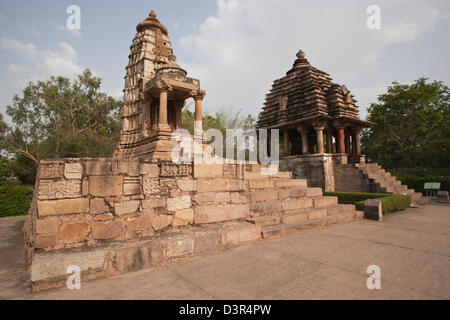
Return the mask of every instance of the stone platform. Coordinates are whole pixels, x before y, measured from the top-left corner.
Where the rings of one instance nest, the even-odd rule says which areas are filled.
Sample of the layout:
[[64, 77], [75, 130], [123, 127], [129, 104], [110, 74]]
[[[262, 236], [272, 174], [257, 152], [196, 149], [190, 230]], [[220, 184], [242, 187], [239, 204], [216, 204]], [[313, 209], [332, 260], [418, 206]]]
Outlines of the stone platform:
[[355, 211], [355, 206], [339, 205], [336, 197], [324, 197], [320, 188], [308, 188], [306, 179], [292, 179], [291, 172], [279, 172], [271, 176], [262, 174], [263, 166], [256, 164], [223, 164], [205, 165], [179, 164], [158, 160], [122, 160], [114, 159], [70, 159], [42, 161], [38, 170], [34, 199], [24, 228], [26, 240], [28, 274], [33, 290], [37, 291], [64, 285], [67, 278], [67, 268], [72, 265], [80, 266], [84, 280], [133, 271], [157, 265], [165, 264], [182, 257], [207, 253], [258, 240], [284, 236], [362, 218], [362, 213]]

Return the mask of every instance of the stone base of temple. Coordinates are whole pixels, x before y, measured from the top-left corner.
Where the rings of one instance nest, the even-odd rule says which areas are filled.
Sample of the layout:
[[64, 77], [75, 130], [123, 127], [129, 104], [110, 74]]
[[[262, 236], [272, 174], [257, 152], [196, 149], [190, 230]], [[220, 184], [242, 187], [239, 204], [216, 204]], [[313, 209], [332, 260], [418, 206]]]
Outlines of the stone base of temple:
[[70, 266], [79, 267], [83, 281], [165, 264], [178, 259], [220, 250], [254, 241], [285, 236], [347, 222], [362, 218], [363, 214], [355, 210], [355, 206], [338, 204], [336, 197], [323, 196], [322, 189], [307, 187], [307, 179], [292, 179], [292, 173], [279, 171], [272, 175], [265, 175], [265, 166], [254, 164], [218, 164], [210, 165], [178, 164], [160, 160], [112, 159], [65, 159], [42, 161], [39, 166], [34, 197], [25, 228], [28, 274], [33, 290], [37, 291], [65, 285], [67, 278], [71, 275]]
[[377, 164], [366, 163], [364, 154], [358, 156], [342, 154], [312, 154], [310, 155], [295, 156], [285, 157], [280, 160], [280, 169], [291, 172], [294, 178], [307, 179], [309, 187], [319, 187], [326, 191], [359, 192], [402, 194], [407, 194], [411, 195], [413, 204], [424, 204], [427, 200], [421, 193], [417, 193], [413, 190], [404, 185], [389, 173], [384, 170]]

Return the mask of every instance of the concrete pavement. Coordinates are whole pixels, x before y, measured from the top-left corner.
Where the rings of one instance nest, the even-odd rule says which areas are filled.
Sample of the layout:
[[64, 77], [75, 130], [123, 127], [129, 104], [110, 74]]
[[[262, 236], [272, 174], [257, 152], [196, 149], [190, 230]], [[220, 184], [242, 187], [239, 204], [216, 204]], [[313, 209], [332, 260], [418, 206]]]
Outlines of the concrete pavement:
[[[23, 264], [24, 257], [21, 245], [21, 227], [24, 219], [0, 221], [1, 242], [0, 247], [0, 298], [5, 299], [450, 299], [450, 205], [431, 204], [421, 208], [413, 208], [384, 217], [384, 223], [362, 220], [318, 231], [309, 232], [286, 238], [255, 243], [226, 250], [221, 252], [178, 261], [168, 265], [81, 284], [83, 289], [72, 291], [64, 288], [32, 294], [24, 286]], [[365, 272], [370, 265], [378, 265], [381, 269], [381, 290], [369, 290], [365, 284], [369, 275]]]

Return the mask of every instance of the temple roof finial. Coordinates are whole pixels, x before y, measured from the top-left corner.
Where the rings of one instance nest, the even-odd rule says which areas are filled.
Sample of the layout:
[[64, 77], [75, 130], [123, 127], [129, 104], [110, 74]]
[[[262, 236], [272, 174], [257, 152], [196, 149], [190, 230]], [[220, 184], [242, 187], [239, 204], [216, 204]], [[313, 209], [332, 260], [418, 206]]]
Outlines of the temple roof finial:
[[140, 32], [146, 29], [155, 28], [157, 28], [161, 30], [164, 34], [168, 35], [168, 31], [166, 27], [160, 23], [154, 10], [152, 10], [146, 20], [145, 20], [141, 22], [137, 25], [137, 32]]
[[299, 59], [303, 59], [305, 58], [305, 54], [303, 50], [302, 52], [301, 48], [296, 55], [297, 58]]

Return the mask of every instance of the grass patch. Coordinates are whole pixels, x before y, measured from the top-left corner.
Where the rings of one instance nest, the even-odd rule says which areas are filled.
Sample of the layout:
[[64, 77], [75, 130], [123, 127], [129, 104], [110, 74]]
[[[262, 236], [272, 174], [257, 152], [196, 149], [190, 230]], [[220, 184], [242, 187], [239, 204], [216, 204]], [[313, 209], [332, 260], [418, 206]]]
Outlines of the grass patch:
[[403, 210], [411, 206], [411, 195], [401, 195], [385, 194], [371, 193], [349, 192], [325, 192], [324, 195], [329, 196], [334, 196], [338, 197], [338, 202], [341, 204], [354, 204], [357, 210], [363, 211], [365, 202], [368, 199], [374, 199], [381, 200], [382, 204], [382, 210], [383, 214]]
[[33, 188], [29, 186], [22, 185], [14, 182], [5, 182], [0, 184], [0, 218], [5, 217], [20, 216], [27, 215], [32, 201], [33, 193]]

